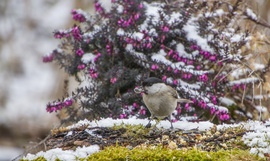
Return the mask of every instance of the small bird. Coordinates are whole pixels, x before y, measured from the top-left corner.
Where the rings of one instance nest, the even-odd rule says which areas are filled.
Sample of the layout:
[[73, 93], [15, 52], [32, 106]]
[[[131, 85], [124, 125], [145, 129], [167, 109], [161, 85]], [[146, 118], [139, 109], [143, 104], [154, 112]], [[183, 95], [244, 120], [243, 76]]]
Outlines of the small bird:
[[182, 99], [180, 98], [178, 93], [175, 89], [170, 86], [165, 84], [162, 80], [154, 77], [150, 77], [143, 81], [142, 86], [143, 87], [136, 88], [133, 90], [137, 93], [139, 93], [143, 92], [143, 100], [145, 104], [149, 110], [151, 114], [150, 120], [146, 126], [144, 127], [147, 128], [151, 127], [151, 123], [152, 119], [156, 117], [156, 118], [161, 119], [168, 118], [171, 123], [171, 128], [173, 128], [171, 117], [171, 115], [176, 108], [177, 106], [177, 102], [183, 102], [194, 103], [191, 101], [186, 99]]

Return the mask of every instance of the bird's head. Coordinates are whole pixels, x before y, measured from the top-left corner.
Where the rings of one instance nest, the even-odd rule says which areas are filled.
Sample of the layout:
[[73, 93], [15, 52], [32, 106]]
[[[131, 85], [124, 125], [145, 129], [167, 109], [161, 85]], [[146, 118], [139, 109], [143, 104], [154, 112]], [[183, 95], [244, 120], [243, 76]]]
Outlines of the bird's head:
[[155, 77], [150, 77], [146, 79], [145, 79], [142, 84], [143, 85], [139, 87], [134, 89], [135, 92], [138, 93], [142, 93], [142, 92], [146, 94], [153, 93], [160, 88], [157, 86], [161, 85], [165, 85], [162, 80]]

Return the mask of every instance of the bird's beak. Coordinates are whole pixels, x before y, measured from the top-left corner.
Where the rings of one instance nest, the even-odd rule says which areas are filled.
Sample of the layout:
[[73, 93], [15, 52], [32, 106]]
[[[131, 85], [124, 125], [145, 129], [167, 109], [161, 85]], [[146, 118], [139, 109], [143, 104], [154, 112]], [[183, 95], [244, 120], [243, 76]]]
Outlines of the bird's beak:
[[144, 90], [142, 86], [138, 86], [140, 87], [135, 87], [134, 90], [135, 93], [144, 93]]

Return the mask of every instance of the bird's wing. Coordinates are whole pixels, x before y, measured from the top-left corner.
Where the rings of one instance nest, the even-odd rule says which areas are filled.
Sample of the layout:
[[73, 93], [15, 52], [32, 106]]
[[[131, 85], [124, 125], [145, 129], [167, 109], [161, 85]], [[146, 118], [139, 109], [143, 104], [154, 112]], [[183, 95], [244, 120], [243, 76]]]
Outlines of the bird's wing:
[[167, 92], [175, 98], [178, 99], [180, 98], [177, 91], [173, 88], [171, 86], [167, 86], [170, 87], [166, 89], [168, 89]]
[[179, 94], [178, 93], [175, 89], [170, 86], [169, 85], [168, 92], [169, 94], [173, 96], [173, 97], [177, 99], [177, 102], [184, 102], [189, 103], [193, 103], [193, 101], [186, 99], [180, 98]]

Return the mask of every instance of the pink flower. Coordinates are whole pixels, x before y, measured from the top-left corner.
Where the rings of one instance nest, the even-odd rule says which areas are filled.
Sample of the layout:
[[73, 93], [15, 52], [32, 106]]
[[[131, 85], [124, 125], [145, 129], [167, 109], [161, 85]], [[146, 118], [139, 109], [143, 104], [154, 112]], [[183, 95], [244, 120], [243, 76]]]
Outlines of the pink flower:
[[210, 108], [211, 114], [214, 114], [216, 110], [214, 107], [212, 107]]
[[187, 79], [187, 74], [185, 73], [181, 76], [185, 79]]
[[121, 119], [126, 118], [128, 116], [126, 114], [122, 114], [118, 117]]
[[212, 96], [212, 100], [214, 105], [218, 104], [217, 103], [216, 96]]
[[188, 60], [188, 65], [192, 65], [193, 63], [193, 61], [191, 59], [189, 62]]
[[73, 101], [72, 99], [70, 100], [68, 100], [64, 102], [65, 107], [66, 106], [68, 106], [72, 105]]
[[206, 74], [202, 74], [204, 75], [199, 76], [199, 81], [207, 82], [208, 80], [208, 76]]
[[192, 75], [190, 72], [187, 76], [187, 79], [190, 79]]
[[171, 121], [174, 123], [178, 121], [178, 120], [175, 119]]
[[188, 112], [190, 108], [189, 103], [187, 103], [185, 104], [185, 108]]
[[175, 80], [173, 82], [174, 85], [178, 84], [178, 82], [179, 81]]
[[103, 10], [103, 9], [99, 3], [95, 3], [94, 7], [95, 5], [95, 10], [98, 12], [102, 12]]
[[197, 102], [196, 99], [191, 99], [191, 100], [193, 103], [194, 104]]
[[223, 65], [223, 62], [221, 61], [220, 60], [217, 64], [221, 66]]
[[139, 111], [140, 114], [145, 115], [146, 113], [146, 112], [142, 106], [141, 109]]
[[92, 79], [94, 79], [98, 77], [98, 74], [92, 67], [89, 71], [89, 73]]
[[73, 19], [77, 21], [82, 22], [86, 21], [86, 18], [83, 16], [85, 15], [79, 14], [75, 11], [77, 10], [72, 10], [73, 18]]
[[112, 79], [111, 77], [110, 82], [114, 84], [117, 80], [117, 78], [115, 77], [113, 78]]
[[85, 52], [81, 49], [78, 49], [76, 52], [77, 55], [82, 56], [84, 53]]
[[173, 53], [173, 50], [171, 49], [168, 54], [170, 57]]
[[173, 59], [177, 59], [178, 57], [178, 55], [174, 54], [173, 57]]
[[162, 48], [164, 51], [165, 47], [163, 43], [161, 46], [161, 50]]
[[138, 108], [140, 106], [136, 104], [138, 103], [133, 103], [133, 105], [131, 105], [135, 108]]
[[167, 78], [166, 74], [165, 76], [162, 77], [162, 80], [165, 82]]
[[94, 62], [98, 61], [97, 60], [101, 55], [101, 53], [98, 53], [94, 59]]
[[216, 56], [210, 56], [209, 59], [211, 61], [216, 61]]
[[163, 32], [169, 32], [169, 29], [166, 25], [163, 29]]
[[85, 68], [85, 64], [81, 64], [83, 65], [78, 65], [78, 67], [76, 68], [80, 69], [84, 69]]
[[140, 9], [143, 8], [143, 4], [139, 4], [139, 6], [138, 6]]
[[151, 68], [153, 70], [154, 70], [158, 69], [158, 65], [154, 64], [153, 64]]
[[182, 62], [187, 63], [187, 59], [182, 59]]
[[189, 48], [196, 50], [200, 49], [199, 48], [197, 45], [193, 45]]
[[76, 27], [72, 28], [72, 31], [71, 31], [74, 39], [78, 41], [81, 41], [82, 37], [81, 33], [80, 35], [80, 31], [78, 27], [79, 26], [74, 26]]
[[43, 61], [44, 63], [51, 62], [53, 61], [54, 55], [52, 52], [49, 56], [47, 56], [43, 57]]
[[149, 42], [146, 47], [151, 49], [152, 48], [152, 44]]
[[61, 39], [64, 35], [64, 33], [58, 32], [57, 31], [54, 35], [55, 38], [57, 39]]
[[135, 14], [134, 17], [135, 20], [139, 19], [140, 15], [141, 14]]

